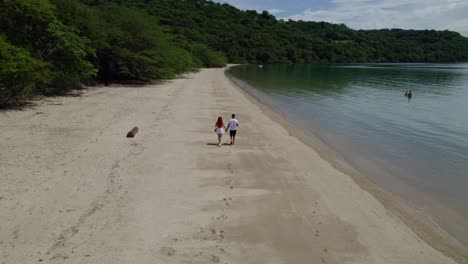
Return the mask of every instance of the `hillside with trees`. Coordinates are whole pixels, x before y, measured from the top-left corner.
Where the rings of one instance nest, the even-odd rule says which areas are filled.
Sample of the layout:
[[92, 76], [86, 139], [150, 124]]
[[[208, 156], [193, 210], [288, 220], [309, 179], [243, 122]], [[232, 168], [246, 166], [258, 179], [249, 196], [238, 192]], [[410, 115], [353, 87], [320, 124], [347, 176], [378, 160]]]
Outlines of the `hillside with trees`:
[[122, 82], [137, 82], [146, 83], [154, 80], [172, 78], [181, 73], [203, 67], [223, 67], [227, 62], [238, 63], [333, 63], [356, 62], [457, 62], [468, 61], [468, 39], [455, 32], [447, 31], [387, 29], [383, 30], [353, 30], [344, 25], [321, 22], [289, 21], [279, 20], [267, 12], [243, 11], [229, 5], [203, 0], [1, 0], [0, 5], [0, 105], [27, 98], [35, 94], [59, 94], [83, 84]]

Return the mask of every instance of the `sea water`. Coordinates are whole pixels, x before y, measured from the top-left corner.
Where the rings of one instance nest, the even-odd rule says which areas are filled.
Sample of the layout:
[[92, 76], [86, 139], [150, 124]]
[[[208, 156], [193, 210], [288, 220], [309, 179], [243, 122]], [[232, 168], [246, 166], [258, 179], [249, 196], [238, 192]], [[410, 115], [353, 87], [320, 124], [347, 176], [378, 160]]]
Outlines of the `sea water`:
[[[346, 161], [380, 187], [400, 198], [464, 245], [468, 246], [468, 64], [338, 64], [334, 65], [266, 65], [262, 68], [251, 65], [236, 66], [227, 71], [233, 80], [255, 97], [283, 115], [288, 121], [314, 134], [343, 157]], [[413, 94], [411, 100], [403, 94], [410, 89]]]

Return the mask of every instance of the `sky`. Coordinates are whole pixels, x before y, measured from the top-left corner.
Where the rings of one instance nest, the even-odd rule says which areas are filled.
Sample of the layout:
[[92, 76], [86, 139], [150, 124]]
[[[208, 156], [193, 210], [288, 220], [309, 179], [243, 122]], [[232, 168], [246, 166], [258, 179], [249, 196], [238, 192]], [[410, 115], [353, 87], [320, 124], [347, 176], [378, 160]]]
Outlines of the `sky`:
[[468, 37], [468, 0], [215, 0], [215, 2], [227, 3], [241, 9], [256, 10], [260, 11], [267, 10], [278, 18], [287, 19], [313, 21], [323, 21], [335, 23], [343, 23], [352, 28], [357, 29], [375, 29], [388, 28], [421, 29], [451, 30], [458, 32], [467, 37]]

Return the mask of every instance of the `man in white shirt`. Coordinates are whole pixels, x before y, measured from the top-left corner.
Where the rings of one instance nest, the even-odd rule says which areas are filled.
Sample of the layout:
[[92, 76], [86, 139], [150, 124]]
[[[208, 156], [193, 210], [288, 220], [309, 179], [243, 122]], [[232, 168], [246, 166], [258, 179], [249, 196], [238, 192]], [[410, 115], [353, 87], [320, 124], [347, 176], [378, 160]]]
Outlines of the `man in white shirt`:
[[235, 143], [235, 139], [237, 130], [239, 126], [239, 123], [237, 119], [235, 119], [235, 114], [232, 114], [232, 119], [230, 120], [226, 130], [229, 130], [230, 132], [231, 143], [229, 144], [234, 145]]

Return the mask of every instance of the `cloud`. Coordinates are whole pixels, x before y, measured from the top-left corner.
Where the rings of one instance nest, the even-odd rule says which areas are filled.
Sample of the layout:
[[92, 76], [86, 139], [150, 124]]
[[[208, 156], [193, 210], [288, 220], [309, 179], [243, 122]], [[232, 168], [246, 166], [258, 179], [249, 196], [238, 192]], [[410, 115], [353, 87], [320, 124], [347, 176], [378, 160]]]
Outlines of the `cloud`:
[[391, 28], [452, 30], [468, 36], [468, 0], [359, 0], [331, 0], [332, 8], [314, 10], [308, 9], [298, 14], [285, 17], [285, 19], [317, 21], [324, 21], [336, 23], [343, 23], [355, 29], [370, 29]]
[[268, 9], [267, 11], [271, 14], [275, 15], [276, 14], [283, 13], [284, 11], [285, 10], [277, 9]]

